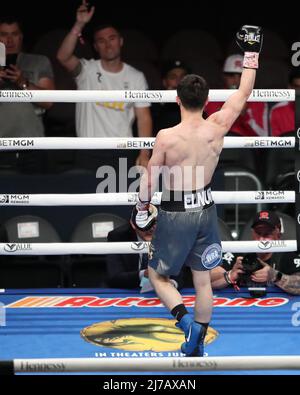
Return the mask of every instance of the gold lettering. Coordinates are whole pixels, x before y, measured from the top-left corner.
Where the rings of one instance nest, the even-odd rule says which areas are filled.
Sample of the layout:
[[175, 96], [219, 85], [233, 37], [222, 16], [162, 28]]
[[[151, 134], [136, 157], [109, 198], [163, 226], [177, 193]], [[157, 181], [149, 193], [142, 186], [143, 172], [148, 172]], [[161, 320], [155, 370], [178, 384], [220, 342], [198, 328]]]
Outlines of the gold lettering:
[[103, 103], [97, 102], [96, 105], [102, 107], [109, 109], [110, 109], [123, 112], [125, 111], [125, 103], [123, 102], [101, 102]]

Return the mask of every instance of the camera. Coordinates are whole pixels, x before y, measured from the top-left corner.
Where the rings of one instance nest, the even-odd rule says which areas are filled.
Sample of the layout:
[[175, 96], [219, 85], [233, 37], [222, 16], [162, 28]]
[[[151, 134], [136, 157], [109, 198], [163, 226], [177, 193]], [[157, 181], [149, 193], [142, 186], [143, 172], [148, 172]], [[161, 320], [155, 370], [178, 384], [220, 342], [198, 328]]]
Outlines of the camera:
[[[4, 71], [11, 69], [10, 66], [12, 65], [16, 65], [17, 63], [18, 54], [7, 54], [5, 60], [5, 66], [1, 66], [1, 70]], [[15, 85], [11, 82], [9, 78], [5, 77], [2, 77], [1, 88], [2, 89], [15, 89]]]
[[8, 54], [6, 57], [6, 66], [4, 68], [6, 69], [10, 67], [10, 65], [16, 65], [17, 61], [18, 54]]
[[267, 283], [258, 283], [251, 280], [251, 275], [258, 270], [262, 269], [264, 267], [258, 259], [256, 254], [246, 254], [243, 258], [242, 262], [242, 266], [244, 273], [239, 275], [239, 285], [242, 287], [247, 287], [251, 296], [255, 297], [264, 296], [266, 295], [266, 289]]
[[263, 268], [263, 266], [259, 261], [257, 258], [256, 254], [248, 254], [246, 255], [245, 255], [242, 261], [243, 270], [248, 277], [254, 272]]

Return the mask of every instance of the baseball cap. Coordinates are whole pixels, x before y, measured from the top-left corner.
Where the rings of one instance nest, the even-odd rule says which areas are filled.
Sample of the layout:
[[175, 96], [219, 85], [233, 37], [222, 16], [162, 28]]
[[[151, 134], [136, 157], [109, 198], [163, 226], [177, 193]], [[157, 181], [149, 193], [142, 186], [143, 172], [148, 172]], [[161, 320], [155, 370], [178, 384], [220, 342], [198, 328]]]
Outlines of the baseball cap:
[[185, 70], [188, 74], [188, 68], [186, 64], [180, 60], [168, 60], [170, 61], [166, 61], [162, 66], [162, 76], [164, 77], [172, 70], [176, 68], [179, 68]]
[[243, 69], [243, 56], [238, 54], [233, 54], [235, 55], [231, 55], [226, 58], [223, 68], [223, 72], [226, 73], [242, 73]]
[[281, 228], [281, 223], [279, 218], [275, 212], [274, 211], [262, 210], [255, 215], [254, 220], [251, 227], [253, 228], [254, 227], [257, 225], [266, 224], [273, 228], [277, 227]]

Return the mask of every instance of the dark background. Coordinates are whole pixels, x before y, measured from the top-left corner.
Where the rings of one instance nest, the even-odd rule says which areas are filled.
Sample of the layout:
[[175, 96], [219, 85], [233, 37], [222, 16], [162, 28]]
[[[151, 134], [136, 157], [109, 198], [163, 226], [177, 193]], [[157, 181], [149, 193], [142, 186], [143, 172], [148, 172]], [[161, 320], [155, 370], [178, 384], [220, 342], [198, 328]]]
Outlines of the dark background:
[[[109, 0], [92, 0], [96, 7], [96, 14], [93, 19], [94, 22], [100, 23], [108, 21], [113, 22], [121, 28], [133, 28], [141, 30], [156, 41], [158, 45], [174, 32], [184, 28], [194, 28], [211, 31], [221, 44], [225, 44], [231, 40], [235, 31], [243, 24], [256, 24], [277, 32], [285, 39], [289, 46], [293, 41], [300, 41], [300, 23], [297, 9], [292, 7], [290, 2], [283, 3], [239, 1], [241, 2], [224, 1], [220, 4], [215, 1], [199, 1], [183, 0], [171, 1], [167, 0], [153, 1], [145, 0], [124, 2]], [[1, 2], [0, 14], [5, 15], [16, 15], [22, 19], [26, 38], [25, 42], [28, 49], [33, 45], [39, 36], [48, 31], [57, 28], [68, 28], [72, 26], [80, 0], [52, 0], [44, 1], [29, 0], [20, 2], [11, 1], [7, 3]], [[85, 34], [89, 33], [90, 29], [88, 27]]]

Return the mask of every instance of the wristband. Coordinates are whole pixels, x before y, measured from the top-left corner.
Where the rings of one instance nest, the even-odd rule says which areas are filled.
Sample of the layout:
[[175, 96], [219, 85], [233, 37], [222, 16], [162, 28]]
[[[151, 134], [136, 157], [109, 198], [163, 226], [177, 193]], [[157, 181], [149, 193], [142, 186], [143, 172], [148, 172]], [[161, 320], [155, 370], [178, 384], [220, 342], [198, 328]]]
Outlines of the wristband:
[[259, 53], [255, 52], [246, 52], [244, 53], [243, 66], [245, 68], [258, 69], [258, 63]]
[[231, 277], [230, 272], [231, 274], [231, 270], [227, 272], [227, 271], [224, 272], [224, 276], [225, 280], [228, 285], [232, 285], [235, 290], [237, 291], [241, 290], [240, 289], [237, 284], [237, 282], [232, 280]]
[[223, 274], [226, 282], [228, 285], [232, 285], [231, 280], [229, 278], [229, 272], [225, 271]]

